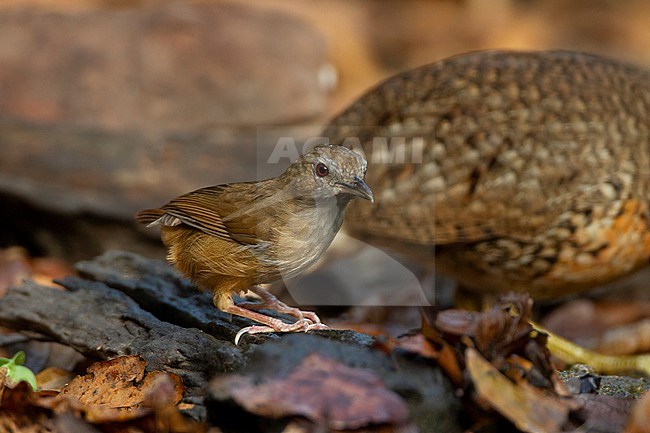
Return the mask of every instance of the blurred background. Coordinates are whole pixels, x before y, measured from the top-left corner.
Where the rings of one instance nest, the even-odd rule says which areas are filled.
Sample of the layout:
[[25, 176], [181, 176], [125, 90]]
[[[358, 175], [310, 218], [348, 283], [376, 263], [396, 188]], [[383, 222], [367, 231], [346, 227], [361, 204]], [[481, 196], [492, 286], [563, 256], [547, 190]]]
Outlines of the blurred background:
[[93, 257], [113, 247], [162, 258], [164, 253], [156, 232], [137, 227], [132, 217], [138, 209], [162, 205], [174, 196], [207, 185], [266, 177], [282, 172], [282, 166], [265, 164], [276, 136], [306, 138], [317, 134], [328, 119], [377, 82], [397, 72], [465, 52], [483, 49], [566, 49], [593, 52], [650, 68], [650, 2], [643, 0], [318, 0], [161, 1], [133, 0], [0, 0], [0, 247], [19, 246], [31, 256], [56, 257], [70, 262]]

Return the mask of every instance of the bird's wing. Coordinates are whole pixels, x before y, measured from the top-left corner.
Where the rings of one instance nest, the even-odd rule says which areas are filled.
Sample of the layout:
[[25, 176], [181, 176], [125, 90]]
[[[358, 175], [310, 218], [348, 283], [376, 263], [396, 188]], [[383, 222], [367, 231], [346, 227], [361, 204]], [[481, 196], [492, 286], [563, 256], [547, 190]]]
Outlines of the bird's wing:
[[[256, 212], [239, 212], [240, 209], [249, 203], [242, 203], [241, 195], [235, 192], [245, 184], [230, 184], [203, 188], [186, 194], [174, 199], [160, 209], [164, 213], [156, 222], [162, 225], [173, 226], [181, 223], [202, 231], [210, 235], [229, 240], [233, 240], [245, 244], [256, 244], [260, 239], [259, 232], [259, 223]], [[233, 213], [237, 213], [237, 218], [228, 218]]]

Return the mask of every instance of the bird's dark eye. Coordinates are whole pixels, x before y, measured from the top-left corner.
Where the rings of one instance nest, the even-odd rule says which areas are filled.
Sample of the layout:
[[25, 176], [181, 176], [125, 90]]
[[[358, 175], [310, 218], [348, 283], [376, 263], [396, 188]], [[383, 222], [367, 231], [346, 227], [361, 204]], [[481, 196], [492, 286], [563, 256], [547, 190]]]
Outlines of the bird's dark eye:
[[329, 168], [323, 163], [318, 163], [315, 168], [317, 176], [322, 177], [324, 177], [328, 175], [329, 173]]

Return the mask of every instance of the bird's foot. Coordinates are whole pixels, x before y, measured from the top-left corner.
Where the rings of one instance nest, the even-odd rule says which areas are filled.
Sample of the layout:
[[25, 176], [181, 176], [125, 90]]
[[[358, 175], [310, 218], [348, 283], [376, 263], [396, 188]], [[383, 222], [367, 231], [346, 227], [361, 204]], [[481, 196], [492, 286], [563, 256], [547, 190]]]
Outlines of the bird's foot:
[[257, 286], [253, 286], [249, 290], [257, 295], [261, 298], [262, 302], [246, 302], [238, 304], [241, 307], [254, 310], [267, 309], [275, 311], [295, 317], [299, 321], [303, 319], [307, 319], [313, 323], [318, 324], [322, 323], [321, 320], [316, 313], [309, 311], [304, 311], [294, 307], [289, 306], [261, 287]]
[[243, 335], [250, 334], [273, 333], [304, 332], [329, 329], [328, 326], [321, 323], [314, 323], [307, 319], [299, 320], [293, 323], [286, 323], [284, 322], [280, 325], [274, 323], [274, 326], [262, 325], [253, 325], [240, 329], [235, 338], [235, 345], [238, 345], [239, 341]]
[[[240, 305], [232, 305], [227, 308], [226, 312], [253, 320], [261, 324], [249, 326], [242, 329], [236, 334], [235, 343], [237, 345], [242, 335], [247, 334], [253, 334], [277, 332], [279, 333], [296, 332], [305, 332], [313, 330], [329, 329], [326, 325], [322, 324], [315, 313], [307, 312], [303, 312], [296, 308], [292, 309], [300, 313], [299, 318], [293, 323], [287, 323], [277, 318], [268, 316], [257, 311], [251, 310], [250, 303], [246, 303], [244, 307]], [[315, 317], [317, 321], [312, 320], [311, 317]], [[256, 306], [261, 305], [257, 302]]]

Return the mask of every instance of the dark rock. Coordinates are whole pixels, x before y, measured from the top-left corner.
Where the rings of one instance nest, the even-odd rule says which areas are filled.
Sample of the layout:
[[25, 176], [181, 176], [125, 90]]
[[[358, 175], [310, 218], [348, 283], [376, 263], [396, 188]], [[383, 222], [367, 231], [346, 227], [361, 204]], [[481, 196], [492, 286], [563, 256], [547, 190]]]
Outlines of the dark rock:
[[71, 292], [51, 289], [28, 282], [21, 286], [12, 288], [0, 301], [0, 318], [4, 325], [17, 329], [35, 331], [51, 339], [67, 345], [87, 356], [97, 359], [107, 359], [115, 356], [137, 354], [147, 360], [151, 370], [161, 369], [181, 375], [191, 394], [197, 393], [209, 377], [219, 371], [229, 371], [242, 363], [243, 355], [232, 343], [218, 340], [196, 329], [186, 329], [159, 320], [139, 307], [133, 300], [101, 283], [74, 278], [69, 278], [62, 282]]
[[583, 422], [578, 429], [581, 431], [591, 433], [601, 433], [620, 432], [624, 431], [629, 420], [629, 416], [634, 403], [633, 399], [614, 397], [596, 394], [580, 394], [575, 396], [575, 399], [581, 403], [582, 407], [578, 413], [574, 415], [577, 421]]
[[16, 329], [34, 331], [48, 338], [72, 347], [84, 355], [97, 359], [106, 359], [120, 355], [139, 354], [148, 361], [150, 370], [161, 369], [178, 374], [182, 377], [191, 394], [198, 392], [208, 378], [217, 372], [231, 370], [241, 365], [244, 359], [241, 351], [230, 342], [218, 340], [211, 336], [196, 329], [184, 328], [159, 320], [141, 308], [129, 297], [101, 283], [70, 277], [61, 282], [70, 292], [39, 286], [31, 282], [10, 289], [6, 296], [0, 299], [0, 320], [3, 325]]
[[597, 375], [592, 367], [581, 364], [576, 364], [571, 369], [560, 372], [560, 377], [564, 382], [568, 384], [570, 390], [575, 394], [585, 393], [584, 388], [590, 385], [583, 383], [586, 378], [588, 382], [592, 382], [591, 377], [597, 385], [593, 390], [588, 391], [599, 395], [623, 399], [635, 399], [645, 394], [650, 388], [650, 384], [647, 378], [615, 375]]
[[[145, 259], [135, 254], [115, 251], [107, 253], [96, 260], [78, 263], [76, 267], [81, 277], [68, 277], [59, 283], [68, 290], [58, 290], [28, 282], [10, 289], [0, 301], [0, 323], [4, 326], [64, 344], [93, 359], [106, 359], [121, 355], [136, 354], [147, 360], [149, 369], [170, 371], [182, 377], [188, 391], [184, 400], [196, 404], [192, 416], [202, 418], [206, 415], [202, 397], [208, 380], [216, 374], [234, 372], [256, 375], [260, 380], [284, 374], [312, 352], [322, 354], [351, 367], [368, 369], [376, 373], [386, 386], [405, 400], [415, 423], [424, 431], [455, 431], [458, 404], [450, 384], [435, 366], [420, 358], [394, 353], [391, 358], [373, 347], [372, 337], [351, 331], [318, 331], [315, 335], [297, 334], [278, 336], [246, 336], [238, 347], [232, 343], [236, 331], [252, 322], [241, 318], [232, 318], [213, 307], [209, 293], [201, 293], [162, 261]], [[219, 404], [214, 395], [213, 404]]]
[[[105, 254], [95, 260], [78, 263], [76, 267], [81, 277], [69, 277], [60, 282], [68, 291], [58, 291], [29, 282], [11, 289], [6, 296], [0, 299], [0, 321], [3, 325], [17, 330], [36, 332], [50, 339], [72, 347], [84, 355], [99, 359], [103, 359], [126, 354], [139, 354], [149, 361], [151, 368], [162, 368], [169, 371], [185, 370], [191, 386], [198, 387], [213, 374], [231, 370], [243, 364], [249, 345], [279, 338], [274, 335], [246, 335], [238, 347], [233, 344], [236, 333], [243, 327], [253, 324], [250, 320], [224, 313], [213, 306], [210, 294], [200, 292], [187, 280], [181, 277], [168, 265], [161, 261], [146, 259], [133, 253], [114, 251]], [[323, 341], [334, 340], [353, 342], [361, 347], [367, 347], [373, 343], [372, 337], [351, 331], [319, 331]]]
[[[75, 267], [79, 274], [87, 279], [97, 281], [123, 292], [140, 304], [145, 309], [160, 319], [187, 328], [197, 328], [221, 340], [233, 341], [240, 328], [254, 324], [250, 320], [222, 312], [213, 306], [211, 294], [199, 291], [190, 281], [182, 277], [170, 266], [163, 261], [147, 259], [133, 253], [118, 251], [111, 251], [93, 260], [77, 263]], [[370, 346], [374, 340], [370, 336], [352, 331], [327, 330], [314, 332], [325, 338], [353, 343], [362, 346]], [[248, 335], [243, 337], [241, 344], [245, 346], [249, 343], [258, 343], [278, 337], [271, 335]], [[268, 311], [272, 315], [292, 320], [292, 318]]]
[[183, 278], [170, 266], [162, 261], [146, 259], [136, 254], [118, 251], [111, 251], [91, 261], [78, 262], [75, 266], [80, 275], [91, 280], [100, 281], [109, 286], [125, 293], [157, 317], [179, 326], [198, 328], [220, 339], [232, 341], [240, 328], [252, 324], [248, 320], [230, 315], [213, 307], [211, 295], [196, 289], [189, 280]]

